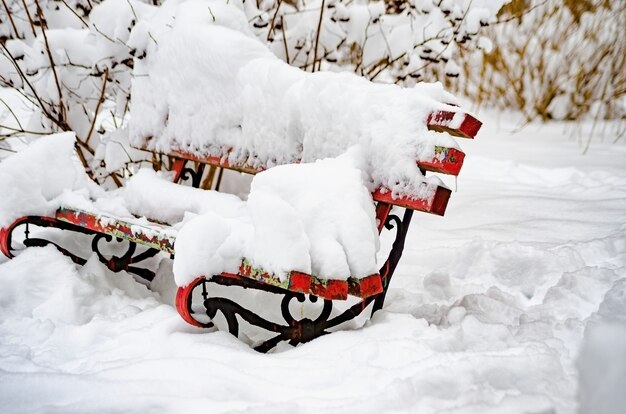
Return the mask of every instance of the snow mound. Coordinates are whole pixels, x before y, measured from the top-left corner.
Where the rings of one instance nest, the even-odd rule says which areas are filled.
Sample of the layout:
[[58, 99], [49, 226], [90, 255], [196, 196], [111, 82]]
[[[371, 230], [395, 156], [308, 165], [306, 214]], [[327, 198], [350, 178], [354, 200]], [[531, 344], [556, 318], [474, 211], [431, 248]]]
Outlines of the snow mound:
[[[457, 103], [456, 99], [444, 91], [441, 84], [419, 85], [409, 90], [393, 85], [374, 84], [350, 73], [308, 73], [290, 66], [276, 57], [246, 29], [245, 14], [233, 3], [229, 6], [217, 0], [207, 2], [191, 1], [183, 3], [176, 9], [168, 8], [162, 13], [175, 13], [170, 22], [173, 29], [155, 32], [155, 41], [147, 41], [147, 57], [136, 64], [132, 90], [130, 137], [132, 144], [164, 152], [174, 148], [202, 155], [227, 156], [230, 163], [244, 163], [253, 167], [292, 163], [297, 160], [308, 162], [340, 155], [353, 145], [360, 144], [370, 162], [365, 168], [375, 186], [389, 188], [396, 194], [410, 194], [416, 197], [430, 195], [421, 193], [428, 190], [419, 185], [426, 180], [414, 161], [433, 157], [435, 144], [456, 147], [454, 140], [445, 134], [427, 133], [426, 118], [435, 109], [459, 110], [440, 102]], [[428, 178], [436, 184], [436, 178]]]
[[89, 179], [79, 161], [74, 155], [74, 149], [75, 137], [73, 133], [61, 133], [43, 137], [35, 141], [23, 150], [7, 158], [0, 163], [0, 228], [8, 226], [16, 219], [25, 215], [51, 215], [60, 205], [59, 197], [66, 191], [80, 191], [88, 196], [90, 192], [99, 192], [99, 188]]
[[235, 195], [206, 190], [200, 190], [190, 187], [177, 184], [171, 181], [167, 175], [158, 174], [151, 169], [141, 169], [127, 181], [122, 191], [122, 196], [126, 206], [132, 213], [163, 222], [174, 224], [182, 221], [186, 213], [201, 214], [212, 212], [221, 217], [236, 217], [244, 214], [245, 203]]
[[283, 278], [289, 271], [298, 271], [318, 276], [324, 279], [346, 279], [351, 276], [359, 278], [377, 273], [376, 255], [379, 245], [374, 206], [369, 190], [365, 185], [362, 171], [358, 167], [360, 153], [355, 149], [335, 159], [327, 159], [308, 164], [278, 166], [254, 176], [246, 207], [246, 215], [239, 217], [224, 217], [211, 212], [192, 219], [182, 227], [177, 236], [174, 269], [177, 284], [183, 286], [201, 275], [214, 275], [225, 271], [236, 273], [243, 256], [254, 266]]
[[[79, 271], [69, 258], [61, 254], [53, 246], [41, 248], [29, 248], [13, 260], [4, 264], [0, 271], [0, 278], [3, 282], [3, 289], [0, 289], [0, 320], [13, 320], [28, 319], [34, 324], [51, 324], [51, 329], [56, 325], [83, 325], [96, 318], [110, 318], [117, 319], [137, 314], [147, 307], [153, 307], [159, 304], [155, 299], [155, 294], [129, 277], [121, 277], [105, 271], [100, 265], [96, 256]], [[25, 326], [27, 330], [36, 326]]]

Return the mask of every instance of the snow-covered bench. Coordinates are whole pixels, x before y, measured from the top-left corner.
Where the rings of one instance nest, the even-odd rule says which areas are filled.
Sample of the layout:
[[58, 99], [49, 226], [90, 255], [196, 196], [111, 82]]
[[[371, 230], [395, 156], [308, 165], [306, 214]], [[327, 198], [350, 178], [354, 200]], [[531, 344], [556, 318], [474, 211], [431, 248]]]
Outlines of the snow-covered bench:
[[[199, 327], [212, 326], [211, 320], [219, 310], [226, 316], [230, 332], [237, 335], [239, 323], [236, 315], [253, 324], [278, 334], [256, 348], [265, 352], [284, 339], [293, 344], [308, 341], [327, 332], [332, 328], [357, 316], [373, 302], [373, 312], [381, 308], [392, 276], [404, 248], [404, 241], [414, 210], [443, 216], [450, 196], [450, 190], [437, 184], [434, 191], [412, 195], [395, 196], [385, 188], [377, 188], [372, 193], [379, 233], [384, 228], [396, 228], [396, 237], [392, 248], [378, 273], [359, 278], [336, 279], [293, 271], [281, 277], [253, 266], [243, 257], [238, 272], [223, 272], [218, 275], [199, 275], [186, 285], [179, 287], [176, 296], [176, 308], [185, 321]], [[109, 269], [115, 272], [124, 270], [150, 281], [155, 276], [153, 271], [141, 266], [141, 262], [163, 252], [174, 256], [177, 231], [166, 224], [132, 217], [120, 217], [77, 203], [74, 207], [69, 200], [51, 216], [26, 216], [18, 218], [10, 225], [0, 229], [0, 249], [8, 258], [13, 256], [12, 236], [16, 228], [26, 225], [26, 246], [40, 246], [48, 244], [47, 240], [31, 237], [27, 226], [52, 227], [93, 235], [92, 249]], [[228, 162], [228, 154], [205, 156], [172, 148], [165, 156], [169, 158], [174, 182], [191, 181], [195, 187], [214, 178], [216, 171], [206, 166], [255, 174], [269, 167], [262, 165], [233, 164]], [[229, 286], [234, 285], [286, 295], [281, 306], [287, 324], [272, 323], [226, 298], [210, 298], [206, 285], [210, 282]], [[481, 125], [479, 121], [454, 106], [451, 111], [432, 112], [427, 118], [428, 129], [466, 138], [474, 138]], [[416, 161], [420, 170], [458, 176], [463, 163], [464, 153], [456, 148], [436, 146], [432, 158]], [[325, 310], [315, 321], [305, 318], [298, 320], [289, 315], [288, 304], [293, 299], [304, 300], [303, 293], [326, 300]], [[99, 246], [103, 239], [127, 240], [130, 246], [124, 255], [105, 257]], [[141, 191], [145, 193], [134, 203], [140, 203], [156, 191], [163, 191], [191, 202], [190, 193], [176, 194], [166, 189], [152, 188], [150, 183], [139, 181], [126, 192]], [[345, 300], [350, 296], [358, 297], [359, 301], [340, 314], [330, 318], [332, 300]], [[86, 260], [57, 245], [78, 264], [84, 264]], [[403, 218], [390, 213], [393, 206], [405, 208]], [[195, 300], [203, 304], [208, 318], [200, 316]], [[195, 203], [209, 203], [213, 200], [199, 198]], [[137, 253], [137, 246], [146, 247], [144, 251]], [[187, 191], [204, 191], [182, 186]]]
[[[177, 285], [176, 308], [185, 321], [199, 327], [212, 326], [218, 313], [224, 316], [229, 332], [238, 336], [241, 319], [274, 334], [254, 347], [266, 352], [284, 340], [293, 345], [318, 337], [369, 310], [381, 310], [393, 272], [401, 256], [413, 211], [444, 215], [451, 192], [435, 177], [425, 177], [426, 172], [458, 175], [465, 156], [450, 136], [473, 138], [482, 124], [459, 107], [457, 101], [438, 84], [419, 84], [411, 88], [371, 83], [352, 74], [323, 72], [307, 73], [283, 63], [247, 31], [247, 19], [235, 6], [215, 5], [208, 14], [204, 2], [184, 2], [164, 32], [144, 32], [132, 42], [146, 59], [136, 59], [129, 124], [130, 144], [160, 156], [160, 165], [172, 171], [170, 182], [144, 170], [131, 177], [120, 197], [83, 184], [72, 173], [57, 175], [72, 163], [47, 154], [62, 147], [71, 154], [73, 141], [64, 138], [57, 147], [33, 149], [37, 161], [12, 157], [4, 175], [0, 167], [0, 183], [18, 176], [9, 164], [30, 166], [25, 175], [45, 164], [50, 170], [19, 189], [32, 188], [36, 194], [14, 197], [14, 206], [0, 207], [0, 250], [10, 258], [14, 252], [14, 230], [25, 229], [24, 246], [43, 246], [52, 242], [35, 234], [33, 227], [65, 229], [92, 237], [90, 248], [112, 272], [126, 271], [151, 281], [156, 275], [148, 263], [162, 252], [174, 258], [174, 274]], [[280, 295], [279, 314], [285, 322], [271, 321], [234, 300], [216, 293], [213, 285], [236, 286]], [[217, 188], [224, 168], [252, 174], [265, 192], [250, 195], [247, 204], [235, 197], [198, 188]], [[292, 316], [291, 301], [305, 302], [307, 295], [312, 303], [324, 300], [315, 318]], [[378, 235], [384, 228], [397, 231], [388, 256], [377, 263]], [[357, 152], [354, 167], [343, 168], [340, 159], [353, 150]], [[88, 259], [57, 244], [57, 248], [81, 265]], [[106, 242], [127, 241], [127, 251], [103, 249]], [[401, 218], [393, 208], [405, 209]], [[356, 207], [343, 210], [356, 199]], [[315, 209], [334, 210], [325, 215]], [[252, 249], [245, 242], [253, 238]]]

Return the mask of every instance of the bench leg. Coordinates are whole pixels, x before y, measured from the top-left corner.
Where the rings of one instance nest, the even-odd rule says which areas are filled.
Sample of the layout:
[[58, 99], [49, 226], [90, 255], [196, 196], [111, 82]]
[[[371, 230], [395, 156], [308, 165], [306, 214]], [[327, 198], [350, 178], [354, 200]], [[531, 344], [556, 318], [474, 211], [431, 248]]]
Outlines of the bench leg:
[[375, 297], [375, 301], [372, 314], [381, 309], [382, 309], [388, 288], [392, 277], [403, 253], [406, 236], [408, 232], [414, 210], [405, 209], [402, 220], [397, 215], [391, 214], [386, 217], [384, 226], [388, 230], [396, 229], [396, 236], [391, 250], [387, 259], [379, 271], [383, 282], [383, 291]]

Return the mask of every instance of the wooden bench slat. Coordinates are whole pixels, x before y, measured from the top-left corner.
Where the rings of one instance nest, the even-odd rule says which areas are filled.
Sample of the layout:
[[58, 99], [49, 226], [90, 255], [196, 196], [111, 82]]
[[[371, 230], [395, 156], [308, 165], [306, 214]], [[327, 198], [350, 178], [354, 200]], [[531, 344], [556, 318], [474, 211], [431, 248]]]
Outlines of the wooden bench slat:
[[359, 279], [350, 277], [348, 280], [330, 279], [321, 279], [315, 276], [301, 272], [295, 271], [290, 272], [286, 277], [281, 280], [277, 276], [267, 273], [262, 269], [254, 268], [247, 259], [243, 259], [239, 270], [239, 274], [266, 284], [284, 288], [293, 292], [297, 292], [309, 294], [327, 299], [333, 299], [346, 300], [349, 294], [363, 298], [375, 295], [382, 292], [383, 288], [382, 284], [382, 280], [379, 274], [372, 275]]
[[[463, 112], [443, 111], [436, 111], [427, 116], [427, 125], [429, 130], [440, 132], [446, 132], [456, 137], [473, 138], [481, 127], [482, 123], [474, 117]], [[453, 175], [458, 175], [462, 166], [465, 154], [460, 150], [443, 146], [435, 146], [435, 156], [430, 160], [418, 160], [417, 165], [423, 170]], [[254, 175], [266, 169], [266, 166], [254, 167], [244, 164], [231, 164], [228, 160], [228, 151], [220, 155], [197, 155], [189, 151], [173, 148], [167, 153], [160, 153], [163, 155], [176, 157], [180, 159], [194, 161], [214, 166]], [[153, 151], [144, 146], [137, 149], [147, 151]], [[301, 159], [294, 159], [291, 163], [299, 163]]]
[[390, 191], [383, 192], [382, 190], [377, 190], [372, 194], [375, 201], [396, 205], [402, 207], [433, 214], [443, 216], [445, 212], [451, 194], [451, 190], [437, 185], [434, 195], [429, 199], [415, 199], [408, 197], [399, 197], [394, 199]]
[[55, 217], [59, 220], [83, 227], [97, 232], [117, 237], [145, 246], [173, 254], [175, 237], [165, 234], [166, 227], [155, 223], [151, 223], [155, 228], [133, 223], [111, 216], [94, 213], [72, 208], [62, 207], [56, 211]]
[[[265, 170], [267, 168], [256, 168], [242, 164], [231, 164], [228, 162], [227, 155], [223, 156], [209, 155], [203, 156], [199, 156], [187, 151], [175, 149], [171, 149], [170, 153], [161, 153], [161, 155], [169, 155], [186, 160], [194, 161], [214, 166], [236, 171], [254, 175]], [[152, 151], [144, 147], [145, 148], [137, 148], [145, 151]], [[295, 163], [299, 163], [299, 159], [293, 162]]]
[[426, 171], [441, 173], [451, 175], [458, 176], [462, 167], [465, 156], [463, 152], [457, 149], [440, 146], [435, 146], [435, 156], [430, 160], [417, 162], [418, 167]]
[[[435, 172], [451, 175], [458, 175], [462, 167], [465, 155], [463, 152], [455, 148], [450, 148], [443, 146], [434, 146], [435, 154], [431, 160], [425, 160], [417, 161], [418, 167], [426, 171]], [[199, 156], [189, 152], [178, 150], [172, 150], [170, 154], [183, 160], [188, 160], [250, 174], [254, 175], [267, 169], [263, 167], [255, 168], [242, 164], [229, 164], [227, 157], [211, 156]], [[299, 163], [301, 160], [295, 160], [294, 163]], [[140, 149], [148, 151], [145, 147]]]
[[427, 125], [429, 130], [440, 132], [446, 132], [457, 137], [473, 139], [475, 137], [482, 125], [480, 121], [471, 115], [463, 112], [443, 111], [436, 111], [428, 115], [427, 120]]
[[[429, 200], [424, 199], [402, 198], [392, 198], [389, 193], [378, 190], [373, 193], [373, 197], [375, 201], [380, 201], [394, 205], [443, 216], [451, 193], [448, 189], [442, 187], [438, 187], [434, 198]], [[465, 155], [462, 151], [452, 148], [441, 146], [435, 147], [435, 155], [431, 161], [418, 161], [417, 165], [427, 171], [444, 173], [454, 175], [458, 175], [462, 166]], [[240, 166], [234, 166], [216, 156], [208, 157], [202, 157], [181, 151], [172, 151], [172, 154], [190, 160], [243, 172], [255, 174], [264, 170], [262, 169], [253, 169], [252, 167]]]

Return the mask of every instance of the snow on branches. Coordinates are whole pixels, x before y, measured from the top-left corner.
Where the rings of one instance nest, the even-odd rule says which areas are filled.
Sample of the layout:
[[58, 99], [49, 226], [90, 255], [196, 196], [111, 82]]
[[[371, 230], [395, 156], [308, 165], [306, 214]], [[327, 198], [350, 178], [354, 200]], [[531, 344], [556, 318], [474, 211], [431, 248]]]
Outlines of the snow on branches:
[[342, 0], [265, 0], [257, 2], [258, 7], [252, 2], [245, 2], [245, 10], [258, 37], [268, 42], [273, 52], [287, 62], [308, 71], [315, 71], [320, 69], [349, 70], [369, 79], [400, 83], [414, 79], [423, 79], [427, 69], [434, 65], [442, 66], [447, 76], [459, 76], [459, 66], [456, 60], [459, 49], [470, 46], [477, 47], [484, 43], [479, 35], [482, 27], [495, 20], [496, 13], [509, 0], [394, 0], [376, 1]]
[[[186, 0], [157, 1], [121, 0], [2, 0], [0, 7], [0, 85], [18, 92], [29, 119], [16, 115], [15, 105], [0, 101], [0, 140], [5, 146], [8, 138], [37, 136], [55, 132], [72, 131], [76, 133], [78, 154], [90, 175], [103, 181], [109, 176], [118, 186], [126, 173], [115, 172], [142, 157], [129, 148], [122, 131], [129, 119], [128, 112], [133, 77], [144, 76], [146, 72], [138, 69], [148, 53], [158, 47], [159, 35], [168, 31], [178, 6]], [[245, 12], [249, 24], [244, 30], [252, 32], [278, 56], [292, 65], [310, 72], [321, 70], [351, 71], [371, 80], [409, 84], [422, 78], [427, 67], [438, 66], [451, 76], [459, 75], [459, 64], [454, 61], [461, 47], [485, 45], [480, 36], [481, 27], [490, 23], [506, 0], [395, 0], [377, 1], [355, 0], [206, 0], [206, 13], [215, 20], [215, 8], [237, 7]]]

